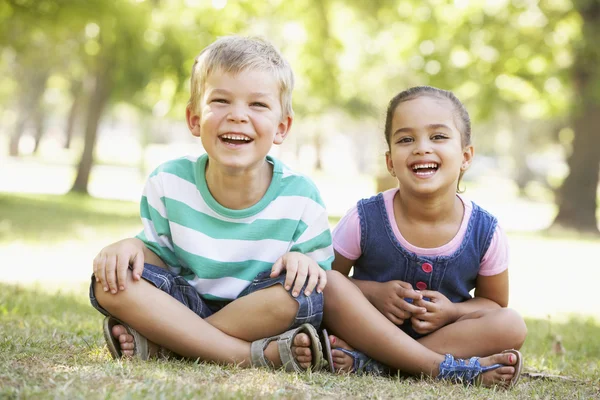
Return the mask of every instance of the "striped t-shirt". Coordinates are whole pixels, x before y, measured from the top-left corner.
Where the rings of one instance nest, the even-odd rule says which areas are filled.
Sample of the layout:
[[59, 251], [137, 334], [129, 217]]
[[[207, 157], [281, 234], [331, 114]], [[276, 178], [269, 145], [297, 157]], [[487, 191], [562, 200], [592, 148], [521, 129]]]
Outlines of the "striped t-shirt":
[[326, 211], [317, 188], [309, 178], [295, 173], [271, 156], [267, 156], [267, 161], [273, 165], [273, 175], [271, 183], [262, 199], [256, 204], [246, 209], [236, 210], [225, 208], [212, 197], [206, 183], [205, 168], [209, 157], [205, 154], [199, 157], [181, 158], [163, 163], [151, 174], [145, 186], [140, 208], [144, 230], [136, 236], [164, 261], [171, 271], [183, 276], [204, 298], [214, 300], [234, 300], [260, 272], [270, 270], [277, 259], [287, 252], [294, 251], [303, 253], [315, 260], [324, 270], [330, 270], [333, 259], [332, 240]]

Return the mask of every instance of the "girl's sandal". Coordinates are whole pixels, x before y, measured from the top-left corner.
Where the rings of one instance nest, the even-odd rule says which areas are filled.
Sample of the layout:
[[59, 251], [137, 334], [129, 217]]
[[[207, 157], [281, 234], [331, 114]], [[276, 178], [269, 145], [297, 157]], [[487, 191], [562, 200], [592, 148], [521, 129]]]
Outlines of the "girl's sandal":
[[489, 371], [505, 366], [512, 366], [516, 369], [513, 377], [505, 388], [511, 388], [515, 386], [519, 380], [521, 373], [523, 363], [523, 359], [521, 353], [513, 349], [502, 351], [502, 353], [513, 353], [517, 358], [515, 365], [496, 364], [488, 366], [480, 366], [479, 357], [472, 357], [468, 360], [462, 359], [456, 359], [450, 354], [445, 354], [445, 359], [440, 365], [438, 379], [447, 379], [452, 381], [464, 383], [468, 385], [476, 385], [478, 386], [482, 384], [482, 374]]
[[[116, 318], [111, 316], [106, 316], [103, 322], [103, 332], [107, 347], [113, 359], [119, 359], [124, 357], [118, 339], [113, 336], [112, 329], [115, 325], [122, 325], [128, 333], [134, 337], [134, 352], [132, 358], [138, 358], [142, 360], [147, 360], [150, 358], [150, 354], [148, 340], [134, 329]], [[174, 355], [168, 350], [159, 346], [157, 357], [166, 358]]]
[[[378, 376], [385, 375], [390, 375], [393, 373], [393, 369], [371, 358], [365, 354], [357, 350], [349, 350], [337, 347], [332, 349], [342, 351], [353, 359], [353, 365], [351, 373], [355, 373], [360, 374], [365, 373]], [[322, 333], [322, 340], [325, 356], [328, 366], [329, 371], [335, 373], [335, 368], [333, 364], [332, 351], [327, 330], [323, 328]]]
[[303, 324], [297, 328], [289, 330], [281, 335], [277, 335], [252, 342], [251, 347], [251, 364], [255, 367], [260, 367], [273, 368], [272, 363], [265, 358], [264, 351], [271, 342], [277, 341], [280, 359], [282, 363], [282, 367], [289, 372], [303, 372], [307, 370], [302, 367], [294, 357], [292, 349], [294, 338], [300, 333], [305, 333], [309, 336], [311, 343], [312, 360], [310, 369], [315, 370], [319, 370], [324, 366], [321, 344], [316, 330], [311, 324]]

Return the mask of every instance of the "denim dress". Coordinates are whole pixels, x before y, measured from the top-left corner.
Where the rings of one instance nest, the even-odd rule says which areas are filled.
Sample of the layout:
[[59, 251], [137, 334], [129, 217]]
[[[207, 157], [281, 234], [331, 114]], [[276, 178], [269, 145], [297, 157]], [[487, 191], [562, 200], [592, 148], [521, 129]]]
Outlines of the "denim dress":
[[[381, 193], [368, 199], [360, 200], [357, 205], [361, 232], [361, 247], [362, 255], [354, 262], [353, 279], [383, 282], [398, 280], [410, 283], [415, 290], [432, 290], [441, 292], [453, 303], [463, 302], [471, 298], [470, 292], [475, 286], [481, 262], [491, 242], [497, 223], [496, 218], [473, 203], [473, 209], [464, 238], [458, 249], [451, 256], [421, 256], [409, 251], [402, 246], [395, 236], [386, 211], [383, 195]], [[411, 337], [418, 338], [424, 336], [414, 331], [410, 319], [398, 326]]]

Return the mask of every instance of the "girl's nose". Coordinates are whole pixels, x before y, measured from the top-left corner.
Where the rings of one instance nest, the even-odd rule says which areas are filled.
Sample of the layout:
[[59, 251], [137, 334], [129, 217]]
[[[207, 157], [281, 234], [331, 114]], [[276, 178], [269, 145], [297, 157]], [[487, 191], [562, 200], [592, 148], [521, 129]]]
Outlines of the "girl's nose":
[[415, 145], [413, 152], [414, 155], [419, 155], [428, 154], [432, 153], [432, 149], [430, 145], [427, 141], [417, 141]]

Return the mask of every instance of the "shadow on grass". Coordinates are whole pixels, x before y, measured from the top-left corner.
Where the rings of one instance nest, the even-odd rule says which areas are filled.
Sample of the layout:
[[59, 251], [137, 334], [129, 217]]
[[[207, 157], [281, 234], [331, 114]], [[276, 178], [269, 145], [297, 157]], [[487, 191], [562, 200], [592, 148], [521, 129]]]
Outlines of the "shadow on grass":
[[[508, 393], [482, 388], [474, 388], [416, 379], [390, 379], [351, 375], [334, 375], [324, 372], [301, 374], [291, 374], [261, 370], [248, 370], [202, 363], [177, 360], [142, 362], [112, 362], [106, 352], [101, 330], [102, 315], [91, 308], [84, 285], [76, 292], [60, 292], [50, 293], [40, 286], [25, 286], [0, 283], [0, 398], [3, 392], [10, 397], [53, 398], [101, 398], [118, 397], [147, 398], [150, 392], [156, 398], [354, 398], [370, 393], [376, 398], [502, 398], [598, 398], [600, 346], [600, 324], [596, 320], [575, 316], [566, 321], [528, 319], [529, 335], [523, 350], [526, 371], [573, 377], [569, 380], [555, 379], [541, 380], [524, 377], [519, 385]], [[555, 354], [552, 349], [556, 335], [562, 336], [566, 354]]]
[[[599, 373], [593, 371], [600, 367], [600, 322], [594, 318], [581, 316], [574, 314], [567, 320], [557, 321], [527, 318], [526, 322], [528, 327], [528, 336], [525, 344], [521, 350], [524, 355], [526, 370], [573, 376], [583, 380]], [[48, 293], [40, 285], [28, 286], [0, 283], [0, 325], [5, 325], [10, 322], [14, 326], [27, 327], [28, 331], [37, 332], [63, 330], [75, 334], [92, 335], [100, 339], [100, 322], [103, 316], [90, 306], [86, 285], [82, 285], [77, 291]], [[564, 353], [556, 352], [557, 340], [560, 340]]]
[[141, 227], [139, 215], [139, 207], [136, 203], [131, 202], [97, 199], [89, 196], [74, 194], [69, 194], [61, 196], [49, 195], [0, 194], [0, 242], [15, 240], [56, 242], [67, 239], [75, 239], [83, 237], [97, 231], [125, 228]]

